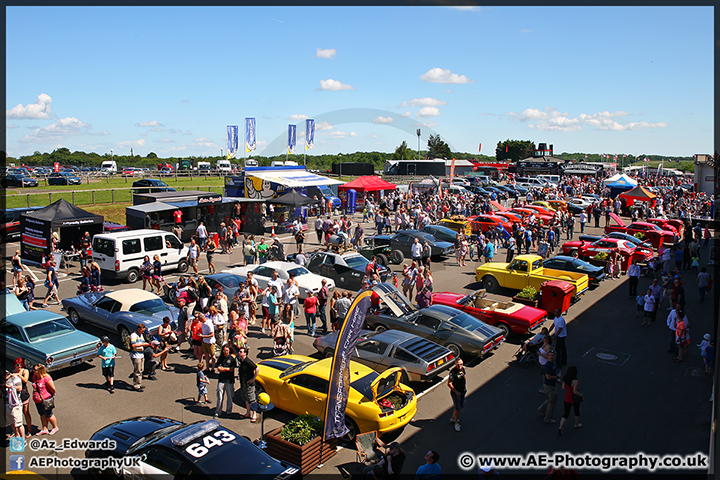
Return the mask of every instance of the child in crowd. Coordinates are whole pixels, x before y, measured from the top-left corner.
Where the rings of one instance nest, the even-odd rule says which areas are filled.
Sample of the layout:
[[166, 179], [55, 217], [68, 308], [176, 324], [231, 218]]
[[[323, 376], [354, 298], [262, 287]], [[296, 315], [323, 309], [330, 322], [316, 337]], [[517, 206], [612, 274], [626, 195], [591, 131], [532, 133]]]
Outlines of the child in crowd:
[[640, 290], [638, 290], [639, 292], [636, 298], [637, 307], [636, 312], [636, 317], [638, 317], [644, 310], [645, 299], [645, 295], [640, 292]]
[[698, 273], [699, 265], [699, 254], [695, 253], [691, 261], [691, 271], [696, 274]]
[[207, 386], [210, 382], [206, 375], [204, 373], [204, 364], [202, 361], [197, 364], [197, 382], [198, 394], [197, 405], [207, 404], [211, 403], [208, 397], [208, 391]]

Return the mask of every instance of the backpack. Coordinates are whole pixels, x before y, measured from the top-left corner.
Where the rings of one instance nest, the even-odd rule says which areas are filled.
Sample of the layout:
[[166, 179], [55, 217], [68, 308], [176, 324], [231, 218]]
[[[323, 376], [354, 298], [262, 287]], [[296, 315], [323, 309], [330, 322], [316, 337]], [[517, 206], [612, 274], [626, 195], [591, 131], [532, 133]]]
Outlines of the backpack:
[[198, 296], [194, 289], [193, 288], [189, 288], [185, 291], [187, 292], [187, 297], [189, 302], [195, 302], [198, 300]]

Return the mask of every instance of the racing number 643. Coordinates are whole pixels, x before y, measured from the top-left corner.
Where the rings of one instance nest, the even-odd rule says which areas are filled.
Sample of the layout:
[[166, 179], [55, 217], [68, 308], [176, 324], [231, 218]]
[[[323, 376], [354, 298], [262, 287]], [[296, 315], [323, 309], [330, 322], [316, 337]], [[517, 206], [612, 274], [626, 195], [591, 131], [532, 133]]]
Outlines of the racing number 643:
[[209, 452], [209, 449], [215, 446], [220, 446], [224, 443], [230, 442], [236, 438], [235, 436], [224, 430], [219, 430], [210, 435], [208, 435], [202, 438], [202, 443], [200, 442], [192, 443], [184, 450], [195, 458], [201, 458]]

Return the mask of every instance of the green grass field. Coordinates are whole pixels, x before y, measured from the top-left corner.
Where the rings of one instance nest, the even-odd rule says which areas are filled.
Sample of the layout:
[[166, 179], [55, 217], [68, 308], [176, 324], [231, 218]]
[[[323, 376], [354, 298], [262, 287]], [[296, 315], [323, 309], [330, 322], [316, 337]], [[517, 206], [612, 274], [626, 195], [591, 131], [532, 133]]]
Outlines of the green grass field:
[[[5, 191], [6, 201], [6, 208], [16, 208], [30, 206], [45, 206], [61, 198], [78, 206], [88, 208], [94, 205], [110, 204], [110, 205], [122, 203], [128, 204], [132, 203], [132, 194], [130, 189], [135, 178], [114, 177], [107, 179], [91, 178], [88, 184], [65, 186], [44, 186], [44, 182], [40, 180], [40, 186], [33, 188], [10, 188]], [[207, 191], [209, 187], [214, 193], [222, 193], [224, 182], [223, 178], [215, 177], [196, 177], [185, 177], [164, 177], [163, 180], [171, 187], [181, 190], [200, 190]]]

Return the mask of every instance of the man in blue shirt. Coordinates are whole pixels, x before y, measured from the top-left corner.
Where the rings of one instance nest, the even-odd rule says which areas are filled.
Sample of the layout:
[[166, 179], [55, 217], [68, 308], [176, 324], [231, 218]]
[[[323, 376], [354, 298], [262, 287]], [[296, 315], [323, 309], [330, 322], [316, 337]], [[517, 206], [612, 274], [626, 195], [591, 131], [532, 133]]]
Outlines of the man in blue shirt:
[[115, 347], [109, 343], [109, 338], [105, 335], [101, 340], [102, 344], [98, 350], [98, 356], [101, 360], [102, 373], [106, 380], [106, 385], [110, 393], [114, 394], [114, 388], [113, 384], [114, 380], [114, 371], [116, 354], [117, 352]]
[[420, 466], [416, 472], [416, 480], [435, 480], [441, 478], [442, 472], [441, 466], [437, 462], [439, 459], [439, 454], [435, 451], [430, 450], [425, 455], [426, 464]]

